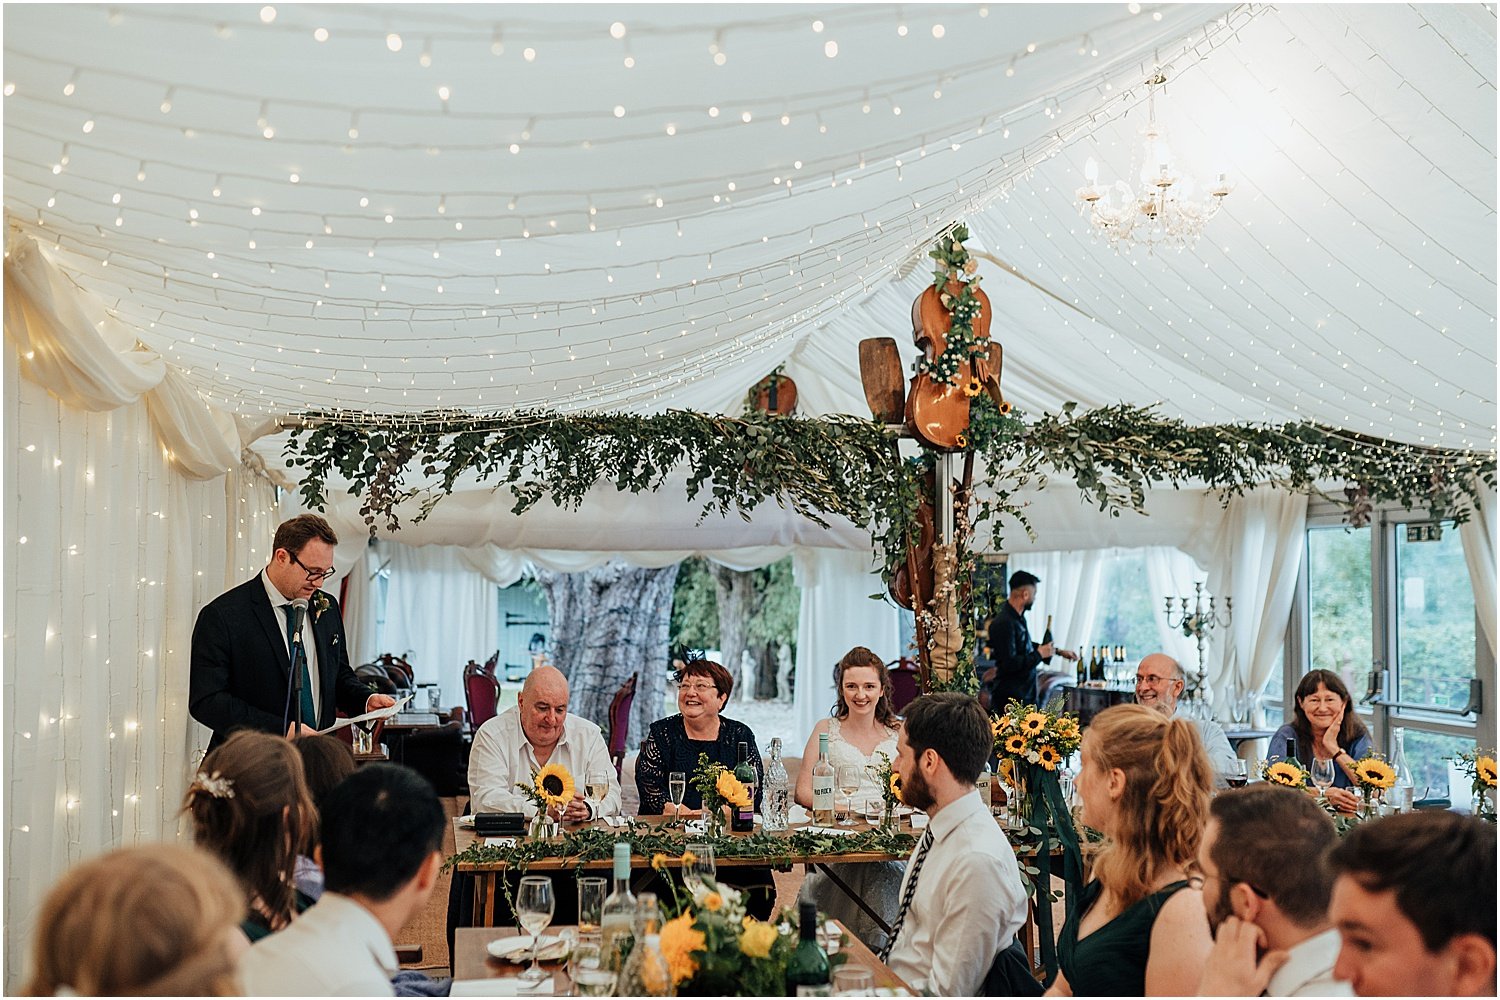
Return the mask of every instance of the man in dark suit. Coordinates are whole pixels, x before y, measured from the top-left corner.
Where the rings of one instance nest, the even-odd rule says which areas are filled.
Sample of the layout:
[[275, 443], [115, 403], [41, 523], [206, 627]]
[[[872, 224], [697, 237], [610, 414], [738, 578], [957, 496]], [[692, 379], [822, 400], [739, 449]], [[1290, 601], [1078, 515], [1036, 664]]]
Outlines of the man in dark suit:
[[[356, 679], [349, 662], [339, 606], [319, 585], [334, 574], [333, 557], [336, 535], [323, 517], [306, 513], [284, 523], [277, 529], [272, 557], [262, 574], [214, 599], [199, 612], [192, 640], [189, 707], [192, 717], [214, 731], [209, 750], [216, 748], [232, 730], [247, 728], [291, 737], [331, 726], [338, 709], [352, 716], [396, 703], [389, 695], [379, 694]], [[292, 601], [300, 598], [310, 601], [303, 624], [302, 730], [295, 731], [296, 706], [291, 705], [290, 622]]]
[[1002, 713], [1008, 700], [1015, 699], [1024, 704], [1037, 705], [1037, 665], [1056, 654], [1070, 660], [1077, 660], [1077, 654], [1070, 650], [1054, 650], [1054, 644], [1033, 645], [1024, 615], [1034, 604], [1039, 578], [1023, 570], [1018, 570], [1010, 577], [1008, 598], [994, 617], [990, 627], [989, 638], [994, 665], [981, 678], [989, 686], [991, 710]]

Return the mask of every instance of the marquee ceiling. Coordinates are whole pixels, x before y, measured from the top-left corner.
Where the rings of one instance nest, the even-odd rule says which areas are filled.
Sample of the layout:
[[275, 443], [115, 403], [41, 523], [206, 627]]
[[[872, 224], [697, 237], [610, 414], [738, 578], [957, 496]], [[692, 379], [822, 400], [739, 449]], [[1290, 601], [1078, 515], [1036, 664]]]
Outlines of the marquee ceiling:
[[[1492, 7], [1407, 5], [1258, 7], [1101, 5], [131, 6], [5, 6], [5, 203], [11, 225], [218, 406], [250, 416], [332, 406], [398, 415], [436, 407], [737, 410], [745, 388], [780, 362], [800, 382], [804, 412], [861, 411], [856, 342], [882, 334], [909, 343], [909, 303], [928, 277], [923, 253], [952, 220], [1021, 276], [984, 265], [1006, 361], [1005, 391], [1024, 410], [1129, 400], [1195, 421], [1311, 419], [1406, 440], [1493, 450], [1496, 436], [1495, 14]], [[1131, 175], [1149, 73], [1161, 64], [1170, 78], [1157, 107], [1181, 166], [1203, 178], [1224, 170], [1237, 186], [1195, 249], [1123, 255], [1092, 238], [1073, 201], [1090, 156], [1106, 179]]]

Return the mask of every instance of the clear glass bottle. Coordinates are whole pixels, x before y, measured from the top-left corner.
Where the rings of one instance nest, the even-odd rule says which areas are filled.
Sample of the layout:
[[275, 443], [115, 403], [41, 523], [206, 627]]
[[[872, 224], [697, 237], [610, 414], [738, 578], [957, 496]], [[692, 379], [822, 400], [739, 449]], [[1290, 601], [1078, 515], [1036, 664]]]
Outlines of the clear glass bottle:
[[660, 946], [661, 912], [655, 893], [642, 893], [637, 903], [633, 928], [635, 942], [619, 976], [617, 994], [621, 996], [670, 996], [674, 994], [672, 978]]
[[789, 829], [789, 776], [782, 759], [781, 739], [777, 737], [771, 740], [769, 752], [769, 763], [766, 768], [765, 785], [762, 802], [763, 828], [770, 832], [779, 832]]
[[1413, 773], [1410, 768], [1404, 751], [1405, 729], [1398, 727], [1393, 729], [1393, 752], [1391, 762], [1392, 767], [1395, 772], [1395, 783], [1390, 792], [1390, 803], [1399, 811], [1411, 811], [1415, 794]]
[[984, 769], [976, 784], [982, 802], [987, 810], [991, 808], [992, 802], [993, 772], [987, 760]]
[[631, 851], [629, 843], [617, 842], [614, 846], [613, 869], [613, 890], [605, 899], [601, 913], [601, 954], [611, 970], [619, 972], [622, 964], [622, 956], [628, 953], [638, 901], [630, 889]]
[[828, 750], [829, 734], [825, 732], [819, 735], [819, 757], [811, 772], [814, 823], [831, 826], [835, 821], [835, 792], [836, 772], [830, 763]]

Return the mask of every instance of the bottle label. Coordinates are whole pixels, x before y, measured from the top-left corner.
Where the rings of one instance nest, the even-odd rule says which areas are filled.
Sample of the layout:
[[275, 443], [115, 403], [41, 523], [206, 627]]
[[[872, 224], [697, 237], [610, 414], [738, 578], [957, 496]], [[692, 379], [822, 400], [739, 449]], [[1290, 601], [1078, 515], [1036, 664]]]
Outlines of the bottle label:
[[815, 810], [832, 810], [834, 806], [834, 782], [832, 778], [827, 776], [813, 776], [813, 801]]

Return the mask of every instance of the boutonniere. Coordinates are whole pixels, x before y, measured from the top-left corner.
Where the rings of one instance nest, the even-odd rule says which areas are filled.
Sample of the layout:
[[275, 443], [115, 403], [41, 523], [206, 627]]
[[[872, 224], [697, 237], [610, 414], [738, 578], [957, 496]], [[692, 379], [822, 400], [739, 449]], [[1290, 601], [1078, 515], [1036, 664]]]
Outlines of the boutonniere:
[[318, 619], [331, 605], [330, 599], [324, 591], [315, 591], [312, 599], [313, 613], [313, 620], [315, 624]]

